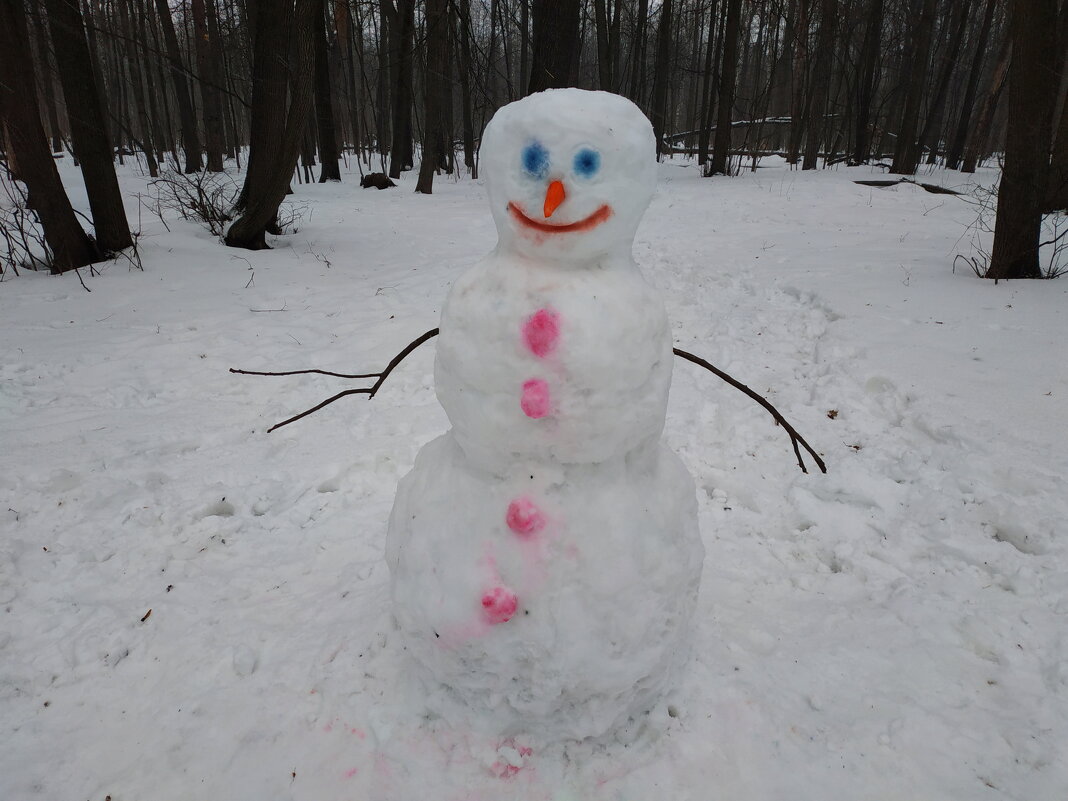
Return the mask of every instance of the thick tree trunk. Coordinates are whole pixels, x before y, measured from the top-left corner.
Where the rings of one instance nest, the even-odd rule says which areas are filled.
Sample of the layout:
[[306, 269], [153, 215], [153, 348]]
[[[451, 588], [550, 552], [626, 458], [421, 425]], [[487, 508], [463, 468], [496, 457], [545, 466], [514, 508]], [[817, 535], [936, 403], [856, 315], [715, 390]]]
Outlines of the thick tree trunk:
[[656, 143], [656, 154], [658, 161], [664, 151], [664, 137], [667, 132], [667, 98], [672, 46], [672, 0], [663, 0], [661, 4], [657, 38], [657, 44], [654, 68], [654, 78], [651, 119]]
[[50, 57], [49, 40], [46, 34], [42, 14], [36, 13], [33, 18], [39, 61], [41, 82], [45, 107], [48, 115], [48, 119], [51, 136], [51, 148], [53, 153], [62, 151], [62, 138], [56, 105], [53, 80], [53, 73]]
[[951, 78], [958, 60], [968, 18], [970, 3], [966, 0], [959, 0], [958, 14], [951, 38], [943, 52], [941, 66], [927, 119], [920, 137], [921, 149], [928, 148], [927, 164], [936, 164], [945, 102]]
[[713, 153], [708, 170], [708, 175], [727, 174], [731, 135], [731, 127], [736, 86], [737, 52], [740, 24], [741, 0], [726, 0], [726, 18], [724, 31], [723, 60], [719, 92], [719, 103], [717, 125], [713, 148]]
[[[255, 250], [266, 248], [265, 232], [276, 220], [279, 205], [285, 196], [311, 111], [314, 64], [314, 15], [320, 7], [318, 0], [259, 0], [253, 58], [252, 97], [249, 158], [242, 194], [242, 215], [230, 226], [225, 239], [227, 245]], [[281, 55], [291, 51], [293, 55], [291, 65]]]
[[1047, 198], [1044, 211], [1049, 212], [1059, 210], [1068, 210], [1068, 100], [1063, 105], [1054, 139], [1047, 190]]
[[1009, 64], [1011, 60], [1012, 46], [1012, 36], [1006, 35], [999, 55], [973, 132], [965, 149], [961, 169], [964, 173], [974, 173], [980, 156], [984, 154], [990, 135], [993, 119], [1002, 93], [1007, 81]]
[[473, 179], [478, 178], [475, 144], [471, 82], [474, 71], [471, 49], [471, 40], [469, 6], [464, 0], [454, 1], [451, 4], [458, 29], [456, 37], [459, 41], [459, 64], [465, 165]]
[[578, 83], [575, 68], [579, 42], [581, 0], [533, 0], [533, 30], [532, 45], [533, 57], [528, 94], [548, 89], [574, 86]]
[[1039, 261], [1039, 245], [1049, 163], [1053, 106], [1059, 76], [1051, 76], [1050, 56], [1056, 43], [1057, 0], [1017, 0], [1013, 10], [1011, 25], [1013, 55], [1009, 69], [1008, 102], [1008, 125], [1006, 137], [1004, 166], [999, 187], [995, 233], [990, 266], [985, 277], [997, 279], [1042, 277]]
[[185, 161], [184, 173], [191, 173], [200, 171], [202, 164], [201, 146], [197, 130], [197, 124], [187, 79], [187, 71], [183, 64], [172, 19], [168, 0], [156, 0], [156, 9], [166, 46], [168, 62], [178, 108]]
[[216, 60], [212, 51], [220, 45], [209, 34], [206, 5], [214, 0], [191, 0], [191, 8], [196, 44], [196, 59], [203, 113], [205, 141], [207, 156], [207, 170], [220, 173], [223, 169], [224, 128], [222, 99], [219, 90], [222, 76], [216, 73]]
[[99, 260], [99, 254], [78, 222], [59, 177], [39, 115], [31, 56], [28, 45], [28, 29], [22, 0], [0, 0], [0, 76], [0, 123], [4, 127], [1, 139], [10, 150], [8, 156], [17, 178], [27, 185], [29, 196], [29, 204], [39, 218], [46, 243], [51, 251], [51, 272], [61, 273]]
[[797, 16], [794, 27], [794, 36], [791, 97], [791, 121], [787, 160], [788, 164], [796, 164], [800, 157], [801, 147], [808, 124], [808, 113], [809, 107], [806, 101], [809, 90], [809, 14], [811, 0], [799, 0], [796, 11]]
[[106, 131], [102, 98], [98, 95], [80, 8], [77, 0], [45, 0], [52, 40], [55, 46], [59, 74], [69, 118], [74, 152], [80, 163], [92, 215], [97, 243], [104, 251], [113, 252], [132, 246], [132, 240], [114, 167], [112, 148]]
[[808, 111], [805, 116], [808, 120], [808, 137], [806, 141], [802, 170], [816, 170], [820, 148], [824, 138], [827, 105], [830, 92], [831, 74], [831, 62], [835, 37], [835, 26], [837, 11], [837, 0], [821, 0], [821, 17], [817, 36], [816, 55], [808, 101]]
[[331, 90], [330, 67], [326, 26], [326, 2], [320, 0], [315, 16], [315, 81], [314, 98], [320, 167], [319, 183], [330, 180], [341, 181], [339, 159]]
[[698, 165], [704, 165], [707, 160], [714, 108], [715, 93], [717, 89], [716, 71], [718, 67], [718, 47], [719, 39], [716, 33], [718, 29], [716, 22], [718, 18], [718, 0], [712, 0], [709, 12], [708, 31], [702, 80], [700, 132], [698, 138]]
[[644, 62], [649, 10], [648, 0], [638, 0], [635, 32], [631, 46], [630, 89], [628, 97], [641, 107], [644, 83]]
[[911, 41], [911, 57], [906, 59], [907, 90], [904, 108], [897, 133], [897, 139], [894, 157], [890, 173], [913, 175], [919, 163], [920, 151], [917, 132], [930, 55], [936, 7], [936, 0], [916, 0], [921, 9]]
[[984, 16], [970, 67], [964, 96], [961, 103], [961, 109], [953, 140], [946, 153], [946, 166], [951, 169], [957, 169], [960, 165], [963, 152], [970, 128], [970, 123], [987, 44], [995, 10], [999, 0], [987, 0]]
[[424, 90], [424, 131], [422, 160], [415, 192], [432, 194], [434, 173], [445, 159], [448, 135], [447, 108], [451, 103], [448, 49], [448, 35], [449, 29], [447, 0], [427, 0], [425, 32], [426, 50], [426, 70]]
[[392, 0], [384, 0], [383, 7], [390, 9], [390, 31], [392, 67], [392, 141], [389, 174], [390, 178], [399, 178], [402, 171], [410, 169], [413, 165], [412, 120], [413, 90], [413, 53], [415, 29], [414, 10], [414, 0], [397, 0], [396, 7], [392, 6]]
[[853, 155], [851, 160], [853, 164], [861, 164], [869, 159], [871, 147], [871, 112], [875, 91], [883, 17], [883, 0], [873, 0], [870, 10], [861, 49], [858, 79], [856, 89], [856, 113]]

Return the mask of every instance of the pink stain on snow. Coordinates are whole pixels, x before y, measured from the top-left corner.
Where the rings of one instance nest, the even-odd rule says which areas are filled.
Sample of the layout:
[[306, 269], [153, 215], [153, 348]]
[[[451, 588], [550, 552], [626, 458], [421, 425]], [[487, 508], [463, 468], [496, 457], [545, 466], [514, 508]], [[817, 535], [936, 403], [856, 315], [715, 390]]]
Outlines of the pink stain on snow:
[[559, 314], [552, 310], [543, 308], [536, 312], [527, 319], [522, 328], [522, 333], [524, 342], [530, 351], [538, 358], [544, 358], [553, 352], [559, 339]]
[[345, 772], [344, 776], [346, 779], [350, 779], [354, 777], [358, 773], [358, 769], [354, 767], [355, 768], [351, 768]]
[[508, 588], [501, 586], [496, 586], [482, 596], [481, 602], [483, 609], [483, 616], [488, 622], [494, 624], [506, 622], [514, 616], [518, 606], [517, 596]]
[[549, 388], [547, 382], [541, 379], [532, 379], [525, 382], [522, 386], [522, 394], [520, 404], [523, 411], [529, 418], [538, 419], [549, 414], [550, 402]]
[[506, 523], [513, 532], [521, 536], [528, 537], [541, 531], [546, 525], [545, 516], [537, 506], [527, 497], [522, 497], [510, 502], [506, 514]]

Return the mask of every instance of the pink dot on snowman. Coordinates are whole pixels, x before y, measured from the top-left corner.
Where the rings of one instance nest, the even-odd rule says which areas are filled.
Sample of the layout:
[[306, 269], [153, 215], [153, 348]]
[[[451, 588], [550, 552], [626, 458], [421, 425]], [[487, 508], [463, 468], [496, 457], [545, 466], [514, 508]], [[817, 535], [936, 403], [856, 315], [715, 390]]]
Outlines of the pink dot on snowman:
[[518, 607], [518, 599], [514, 592], [503, 586], [495, 586], [483, 595], [481, 601], [484, 619], [489, 623], [496, 624], [507, 622], [514, 616]]
[[558, 313], [550, 309], [542, 308], [529, 317], [525, 322], [522, 330], [524, 342], [533, 355], [539, 358], [547, 358], [556, 348], [560, 334]]

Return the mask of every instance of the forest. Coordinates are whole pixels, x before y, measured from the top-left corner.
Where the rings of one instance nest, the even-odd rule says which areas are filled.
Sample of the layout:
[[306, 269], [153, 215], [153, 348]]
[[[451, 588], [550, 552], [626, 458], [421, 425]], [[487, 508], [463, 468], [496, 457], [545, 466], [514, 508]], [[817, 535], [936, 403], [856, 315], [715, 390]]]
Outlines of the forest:
[[[460, 0], [3, 0], [0, 27], [4, 193], [0, 231], [6, 243], [5, 270], [40, 262], [57, 272], [93, 263], [133, 244], [113, 171], [128, 161], [166, 184], [172, 203], [208, 219], [229, 246], [256, 249], [284, 229], [277, 208], [294, 182], [341, 180], [339, 162], [392, 177], [419, 167], [417, 192], [431, 193], [435, 174], [477, 176], [481, 130], [498, 107], [544, 88], [572, 86], [622, 93], [648, 114], [657, 135], [658, 157], [694, 158], [708, 176], [734, 174], [775, 153], [800, 170], [868, 162], [900, 177], [934, 164], [968, 173], [992, 157], [1004, 164], [996, 243], [981, 273], [993, 278], [1037, 277], [1041, 219], [1068, 206], [1068, 106], [1065, 102], [1068, 11], [1056, 0]], [[65, 155], [80, 163], [93, 214], [88, 233], [72, 211], [51, 161]]]

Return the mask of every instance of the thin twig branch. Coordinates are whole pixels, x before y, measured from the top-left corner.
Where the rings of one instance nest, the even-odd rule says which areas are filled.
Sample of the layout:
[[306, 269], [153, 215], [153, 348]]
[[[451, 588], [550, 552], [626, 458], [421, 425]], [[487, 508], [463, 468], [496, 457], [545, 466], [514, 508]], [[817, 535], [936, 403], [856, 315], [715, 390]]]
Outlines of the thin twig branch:
[[285, 376], [303, 374], [320, 374], [335, 377], [350, 379], [377, 378], [381, 373], [359, 374], [345, 374], [334, 372], [315, 369], [311, 369], [276, 372], [267, 372], [253, 371], [234, 368], [230, 368], [230, 372], [236, 374], [267, 376]]
[[268, 433], [303, 418], [344, 397], [356, 394], [367, 394], [369, 399], [373, 398], [392, 371], [409, 355], [417, 348], [439, 333], [440, 328], [433, 328], [412, 342], [393, 358], [382, 372], [367, 374], [343, 374], [313, 369], [281, 372], [266, 372], [252, 371], [230, 368], [231, 373], [248, 375], [279, 376], [313, 373], [345, 378], [377, 378], [372, 387], [347, 390], [337, 394], [309, 409], [277, 424], [268, 429]]
[[[274, 372], [254, 371], [230, 368], [230, 372], [235, 374], [269, 376], [285, 376], [303, 374], [318, 374], [349, 379], [377, 378], [370, 388], [351, 389], [341, 392], [302, 412], [269, 428], [268, 433], [303, 418], [344, 397], [356, 394], [367, 394], [369, 399], [373, 398], [393, 370], [413, 351], [440, 332], [439, 327], [428, 331], [412, 342], [393, 358], [382, 372], [366, 374], [345, 374], [314, 369]], [[674, 354], [706, 369], [763, 406], [786, 431], [790, 437], [799, 467], [803, 472], [808, 473], [798, 445], [803, 446], [813, 458], [822, 472], [827, 472], [824, 461], [784, 418], [773, 405], [762, 396], [705, 360], [675, 347]]]
[[827, 472], [825, 463], [813, 449], [784, 418], [772, 404], [756, 392], [705, 360], [678, 348], [673, 348], [674, 354], [708, 370], [764, 407], [787, 432], [790, 436], [794, 451], [799, 467], [803, 472], [808, 473], [800, 452], [799, 443], [807, 450], [823, 473]]

